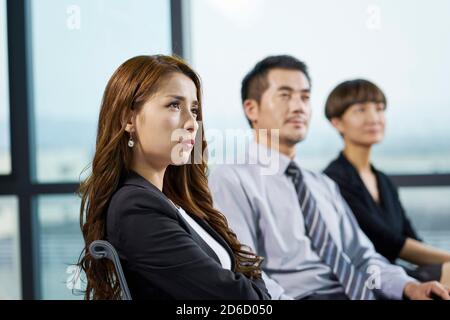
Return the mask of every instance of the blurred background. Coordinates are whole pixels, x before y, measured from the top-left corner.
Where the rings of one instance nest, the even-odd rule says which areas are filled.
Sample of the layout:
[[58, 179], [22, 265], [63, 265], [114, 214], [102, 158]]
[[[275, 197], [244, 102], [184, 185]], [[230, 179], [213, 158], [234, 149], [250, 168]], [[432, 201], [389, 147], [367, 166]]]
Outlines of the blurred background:
[[324, 117], [324, 102], [331, 89], [341, 81], [357, 77], [367, 78], [381, 86], [388, 98], [386, 141], [375, 148], [375, 163], [378, 168], [389, 173], [400, 188], [401, 197], [412, 222], [425, 242], [450, 251], [450, 45], [450, 2], [446, 0], [338, 0], [77, 0], [0, 0], [0, 299], [82, 299], [71, 290], [83, 289], [83, 284], [73, 280], [78, 270], [73, 267], [83, 247], [79, 224], [79, 199], [75, 194], [82, 170], [89, 165], [93, 155], [99, 106], [107, 80], [121, 63], [130, 57], [142, 54], [176, 54], [186, 59], [200, 74], [204, 87], [204, 119], [206, 130], [248, 129], [240, 101], [240, 82], [247, 71], [259, 60], [270, 54], [291, 54], [308, 63], [312, 80], [313, 119], [307, 140], [298, 147], [299, 161], [307, 168], [320, 171], [336, 156], [341, 147], [341, 141]]

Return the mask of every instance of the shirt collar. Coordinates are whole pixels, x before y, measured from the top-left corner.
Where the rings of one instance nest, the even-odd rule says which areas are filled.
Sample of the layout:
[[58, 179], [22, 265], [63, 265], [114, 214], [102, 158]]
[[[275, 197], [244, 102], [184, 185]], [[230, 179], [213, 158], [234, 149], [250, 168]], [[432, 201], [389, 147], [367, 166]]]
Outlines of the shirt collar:
[[292, 159], [274, 149], [268, 147], [264, 145], [253, 141], [250, 145], [249, 152], [249, 159], [251, 162], [251, 164], [256, 164], [262, 167], [267, 176], [271, 174], [281, 175], [285, 174], [285, 172], [290, 162], [293, 161], [300, 167], [298, 163], [295, 159]]

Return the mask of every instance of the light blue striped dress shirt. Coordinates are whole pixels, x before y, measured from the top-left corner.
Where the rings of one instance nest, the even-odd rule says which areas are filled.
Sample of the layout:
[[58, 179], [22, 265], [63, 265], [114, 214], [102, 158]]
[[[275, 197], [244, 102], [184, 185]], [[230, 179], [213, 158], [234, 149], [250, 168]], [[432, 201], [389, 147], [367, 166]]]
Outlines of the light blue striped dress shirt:
[[[294, 186], [291, 180], [286, 176], [285, 171], [291, 159], [260, 144], [252, 143], [244, 157], [238, 159], [238, 164], [222, 164], [215, 167], [209, 176], [209, 183], [215, 207], [226, 216], [231, 228], [237, 235], [240, 242], [250, 247], [265, 258], [263, 265], [263, 277], [273, 299], [301, 298], [313, 294], [323, 294], [343, 292], [342, 287], [328, 266], [324, 264], [313, 249], [305, 231], [303, 217]], [[343, 250], [351, 259], [354, 265], [367, 272], [375, 280], [374, 285], [378, 286], [375, 291], [378, 296], [388, 299], [401, 299], [405, 283], [415, 280], [407, 275], [402, 268], [391, 264], [383, 257], [375, 251], [373, 245], [359, 227], [348, 205], [342, 197], [336, 184], [323, 174], [301, 169], [305, 182], [315, 199], [331, 235], [339, 248]]]

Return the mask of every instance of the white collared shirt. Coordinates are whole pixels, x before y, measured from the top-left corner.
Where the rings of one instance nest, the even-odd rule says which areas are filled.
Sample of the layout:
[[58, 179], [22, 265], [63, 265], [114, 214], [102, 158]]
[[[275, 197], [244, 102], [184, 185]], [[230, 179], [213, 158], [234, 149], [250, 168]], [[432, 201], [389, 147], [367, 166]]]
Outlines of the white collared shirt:
[[183, 208], [179, 207], [178, 206], [178, 210], [184, 219], [204, 241], [208, 244], [218, 257], [222, 266], [222, 268], [226, 269], [231, 270], [231, 259], [229, 254], [223, 246], [218, 242], [206, 231], [191, 217], [187, 214]]

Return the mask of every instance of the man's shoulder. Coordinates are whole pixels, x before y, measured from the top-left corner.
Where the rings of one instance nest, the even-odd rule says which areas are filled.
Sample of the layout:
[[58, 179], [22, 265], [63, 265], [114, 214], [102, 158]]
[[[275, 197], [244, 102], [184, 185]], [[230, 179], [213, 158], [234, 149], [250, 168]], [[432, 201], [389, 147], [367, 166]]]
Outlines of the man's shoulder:
[[306, 184], [308, 185], [312, 192], [318, 192], [328, 196], [326, 198], [332, 197], [329, 199], [334, 199], [336, 195], [336, 192], [338, 188], [336, 184], [332, 179], [322, 172], [313, 171], [302, 167], [301, 168], [302, 173], [305, 179]]
[[305, 179], [313, 181], [316, 183], [324, 184], [328, 186], [329, 184], [333, 185], [334, 183], [327, 175], [322, 172], [314, 171], [301, 167], [300, 168]]
[[228, 180], [233, 179], [239, 179], [237, 180], [247, 179], [251, 177], [257, 176], [259, 170], [257, 165], [247, 164], [218, 164], [210, 167], [209, 179], [224, 179]]

